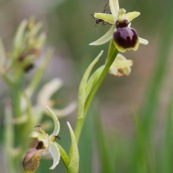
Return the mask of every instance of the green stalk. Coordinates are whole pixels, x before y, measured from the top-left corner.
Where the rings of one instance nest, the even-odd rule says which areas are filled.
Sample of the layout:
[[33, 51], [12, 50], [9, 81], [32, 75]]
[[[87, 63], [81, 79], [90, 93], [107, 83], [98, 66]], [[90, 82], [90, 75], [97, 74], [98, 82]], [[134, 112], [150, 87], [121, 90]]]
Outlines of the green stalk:
[[113, 41], [110, 42], [109, 50], [107, 58], [106, 64], [103, 71], [100, 76], [96, 84], [91, 90], [91, 91], [86, 100], [84, 110], [84, 115], [81, 117], [78, 113], [78, 116], [75, 130], [75, 134], [77, 142], [79, 142], [79, 140], [83, 126], [85, 119], [87, 113], [90, 105], [96, 93], [100, 87], [107, 74], [110, 67], [114, 61], [118, 53], [118, 52], [115, 47]]
[[14, 85], [9, 86], [11, 87], [10, 90], [12, 93], [11, 92], [12, 97], [13, 111], [14, 116], [17, 117], [21, 116], [21, 112], [20, 108], [21, 102], [21, 94], [23, 82], [24, 77], [24, 73], [20, 70], [16, 72], [15, 80], [13, 84]]
[[[21, 72], [20, 68], [16, 73], [15, 75], [15, 79], [13, 84], [8, 87], [10, 87], [9, 90], [11, 91], [12, 103], [12, 109], [14, 117], [15, 118], [17, 118], [21, 116], [22, 115], [21, 110], [21, 94], [23, 82], [24, 74], [22, 70]], [[14, 135], [15, 133], [17, 134], [15, 138], [13, 140], [13, 148], [19, 147], [21, 142], [20, 137], [21, 132], [20, 129], [20, 125], [16, 125], [18, 126], [14, 126], [14, 132], [13, 130]], [[14, 157], [10, 156], [8, 156], [12, 158], [12, 162], [15, 163], [13, 167], [11, 169], [15, 170], [19, 170], [20, 169], [19, 165], [20, 159], [19, 157], [20, 153], [19, 155]]]
[[[114, 61], [118, 53], [114, 45], [113, 40], [110, 43], [107, 59], [103, 71], [100, 71], [101, 73], [93, 84], [94, 84], [89, 93], [87, 93], [89, 95], [84, 95], [86, 94], [86, 88], [83, 88], [82, 91], [80, 87], [79, 90], [79, 96], [78, 101], [81, 102], [81, 96], [83, 100], [84, 98], [84, 103], [78, 105], [78, 109], [82, 111], [82, 114], [79, 110], [76, 124], [74, 132], [76, 146], [79, 141], [80, 137], [83, 127], [86, 116], [90, 105], [95, 95], [102, 83], [105, 78], [107, 73], [108, 73], [110, 67]], [[74, 153], [74, 147], [72, 144], [70, 147], [69, 157], [70, 159], [70, 163], [68, 166], [68, 172], [71, 173], [78, 173], [79, 159], [77, 163], [73, 163], [75, 157], [70, 157], [75, 155], [71, 154]], [[88, 80], [86, 78], [82, 79], [86, 82], [88, 82], [84, 80]], [[86, 87], [86, 84], [84, 84], [84, 87]], [[82, 87], [82, 86], [83, 85], [79, 86]], [[85, 74], [84, 76], [86, 77]], [[87, 78], [89, 77], [88, 75]], [[94, 61], [93, 62], [94, 64]], [[86, 72], [87, 74], [87, 71]], [[79, 158], [79, 155], [78, 156]]]

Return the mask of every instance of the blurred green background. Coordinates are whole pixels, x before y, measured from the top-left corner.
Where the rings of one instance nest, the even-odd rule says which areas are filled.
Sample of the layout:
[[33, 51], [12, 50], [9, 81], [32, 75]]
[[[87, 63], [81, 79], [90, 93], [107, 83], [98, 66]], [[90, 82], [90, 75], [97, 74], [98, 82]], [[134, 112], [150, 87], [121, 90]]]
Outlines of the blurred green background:
[[[127, 77], [118, 78], [108, 75], [94, 101], [88, 115], [79, 145], [80, 149], [80, 173], [135, 173], [143, 173], [147, 172], [152, 173], [169, 173], [173, 171], [173, 167], [171, 163], [173, 158], [173, 128], [172, 124], [173, 90], [172, 77], [173, 73], [172, 68], [173, 63], [172, 58], [172, 48], [173, 14], [172, 8], [173, 6], [173, 1], [149, 0], [120, 0], [120, 7], [124, 8], [128, 11], [141, 11], [141, 16], [133, 21], [132, 27], [136, 28], [140, 36], [149, 40], [149, 46], [140, 46], [137, 52], [128, 51], [125, 55], [134, 62], [131, 75]], [[0, 36], [4, 42], [7, 49], [9, 49], [17, 27], [22, 20], [34, 15], [37, 20], [42, 21], [48, 38], [47, 47], [54, 47], [55, 51], [54, 56], [44, 76], [43, 83], [54, 77], [59, 77], [63, 79], [64, 83], [64, 87], [56, 97], [68, 102], [77, 99], [77, 91], [81, 77], [88, 65], [101, 49], [107, 51], [108, 45], [97, 47], [92, 47], [87, 45], [101, 36], [110, 26], [101, 24], [96, 25], [95, 21], [91, 14], [95, 12], [102, 12], [108, 0], [4, 0], [0, 0]], [[60, 142], [68, 152], [69, 142], [68, 130], [66, 124], [67, 119], [71, 121], [74, 128], [76, 113], [66, 119], [61, 120]], [[3, 127], [3, 106], [4, 98], [8, 97], [8, 90], [1, 81], [0, 84], [0, 105], [1, 109], [0, 118], [0, 126]], [[51, 164], [52, 160], [42, 160], [38, 173], [45, 172], [50, 172], [49, 168]], [[2, 153], [3, 148], [2, 139], [2, 128], [0, 128], [1, 145], [0, 164], [1, 171], [5, 173], [6, 166], [3, 160], [4, 157]], [[65, 169], [62, 163], [53, 172], [64, 172]], [[28, 75], [27, 80], [31, 78], [34, 73], [34, 71]], [[104, 55], [100, 62], [101, 64], [105, 61]]]

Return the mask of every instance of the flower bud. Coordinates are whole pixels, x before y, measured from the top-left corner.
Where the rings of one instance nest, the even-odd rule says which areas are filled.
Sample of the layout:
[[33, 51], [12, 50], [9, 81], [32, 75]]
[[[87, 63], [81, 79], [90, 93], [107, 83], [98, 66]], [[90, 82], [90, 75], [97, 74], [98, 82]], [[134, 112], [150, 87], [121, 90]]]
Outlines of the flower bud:
[[123, 55], [119, 54], [118, 54], [110, 68], [109, 71], [110, 74], [120, 77], [123, 76], [128, 76], [131, 72], [131, 67], [133, 64], [132, 60], [130, 60], [126, 59]]

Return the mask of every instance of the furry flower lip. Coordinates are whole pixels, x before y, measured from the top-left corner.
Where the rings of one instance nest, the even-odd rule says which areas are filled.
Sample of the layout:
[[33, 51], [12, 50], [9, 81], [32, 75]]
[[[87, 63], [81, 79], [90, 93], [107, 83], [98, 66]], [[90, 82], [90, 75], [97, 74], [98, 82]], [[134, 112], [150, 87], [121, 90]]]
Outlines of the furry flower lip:
[[124, 20], [122, 21], [116, 21], [115, 26], [116, 24], [116, 28], [113, 33], [113, 38], [116, 45], [116, 47], [121, 47], [125, 49], [127, 49], [131, 48], [135, 50], [137, 48], [138, 40], [138, 36], [136, 30], [134, 28], [128, 27], [128, 20]]

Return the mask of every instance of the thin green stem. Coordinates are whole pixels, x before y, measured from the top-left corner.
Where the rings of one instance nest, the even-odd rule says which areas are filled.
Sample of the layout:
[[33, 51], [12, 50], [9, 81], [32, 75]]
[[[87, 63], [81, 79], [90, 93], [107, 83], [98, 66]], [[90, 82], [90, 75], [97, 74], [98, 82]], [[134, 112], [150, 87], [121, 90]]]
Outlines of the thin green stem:
[[95, 85], [91, 90], [91, 91], [86, 100], [84, 110], [84, 114], [81, 118], [81, 116], [78, 116], [78, 117], [75, 130], [75, 134], [77, 142], [79, 142], [79, 140], [83, 126], [85, 119], [87, 113], [90, 105], [96, 93], [100, 87], [103, 81], [104, 80], [109, 69], [116, 57], [118, 53], [118, 52], [115, 47], [113, 41], [111, 41], [109, 48], [109, 50], [107, 58], [106, 64], [103, 71], [100, 76], [96, 84]]
[[117, 54], [118, 54], [118, 52], [115, 48], [114, 51], [113, 51], [108, 59], [108, 60], [102, 73], [96, 84], [92, 89], [86, 101], [85, 106], [84, 112], [87, 113], [88, 110], [91, 103], [93, 99], [93, 98], [100, 87], [103, 81], [104, 80], [109, 69], [115, 59]]

